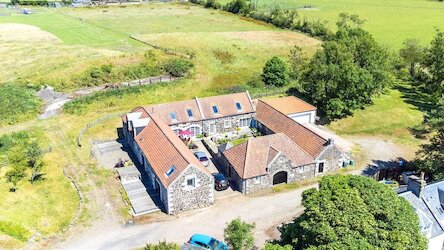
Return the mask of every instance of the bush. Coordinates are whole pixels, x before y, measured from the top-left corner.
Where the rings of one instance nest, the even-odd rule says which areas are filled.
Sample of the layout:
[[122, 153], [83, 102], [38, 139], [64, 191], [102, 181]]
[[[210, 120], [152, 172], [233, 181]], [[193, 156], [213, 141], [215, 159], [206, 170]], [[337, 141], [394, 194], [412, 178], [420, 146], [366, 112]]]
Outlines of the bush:
[[35, 94], [34, 90], [19, 86], [13, 85], [4, 85], [0, 87], [0, 125], [10, 124], [14, 124], [28, 119], [32, 119], [36, 117], [40, 109], [42, 104], [39, 98]]
[[147, 244], [147, 246], [142, 249], [144, 250], [180, 250], [180, 246], [175, 243], [163, 241], [160, 241], [156, 244]]
[[230, 222], [224, 230], [224, 237], [230, 248], [234, 250], [248, 250], [253, 248], [254, 242], [254, 238], [253, 231], [255, 227], [255, 224], [250, 224], [243, 221], [238, 217]]
[[24, 242], [28, 240], [31, 236], [31, 232], [19, 224], [14, 223], [12, 222], [0, 220], [0, 231], [14, 238]]
[[253, 6], [249, 1], [245, 0], [232, 0], [234, 1], [230, 2], [224, 6], [224, 10], [236, 14], [248, 15], [249, 14], [254, 10]]
[[288, 83], [289, 79], [289, 71], [287, 65], [283, 60], [278, 57], [275, 56], [266, 62], [265, 66], [263, 70], [262, 79], [267, 85], [271, 85], [280, 87], [285, 85]]
[[186, 76], [193, 66], [194, 66], [192, 62], [189, 61], [184, 59], [174, 58], [175, 59], [170, 59], [163, 67], [167, 73], [171, 74], [173, 76], [177, 77], [181, 77]]

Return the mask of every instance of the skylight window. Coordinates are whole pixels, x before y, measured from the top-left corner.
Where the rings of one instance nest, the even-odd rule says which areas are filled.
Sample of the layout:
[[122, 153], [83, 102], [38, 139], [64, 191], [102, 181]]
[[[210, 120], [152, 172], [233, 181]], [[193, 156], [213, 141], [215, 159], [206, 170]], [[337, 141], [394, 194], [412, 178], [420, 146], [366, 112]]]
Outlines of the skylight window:
[[192, 109], [187, 109], [187, 113], [189, 118], [193, 118], [194, 116]]
[[214, 105], [213, 107], [212, 105], [212, 109], [215, 114], [219, 114], [219, 112], [218, 107]]
[[235, 105], [238, 111], [241, 111], [242, 110], [242, 106], [241, 106], [240, 102], [236, 102]]
[[173, 121], [177, 121], [177, 117], [176, 112], [171, 112], [170, 115], [171, 120]]
[[165, 174], [168, 178], [175, 170], [176, 168], [174, 165], [172, 166], [171, 166]]

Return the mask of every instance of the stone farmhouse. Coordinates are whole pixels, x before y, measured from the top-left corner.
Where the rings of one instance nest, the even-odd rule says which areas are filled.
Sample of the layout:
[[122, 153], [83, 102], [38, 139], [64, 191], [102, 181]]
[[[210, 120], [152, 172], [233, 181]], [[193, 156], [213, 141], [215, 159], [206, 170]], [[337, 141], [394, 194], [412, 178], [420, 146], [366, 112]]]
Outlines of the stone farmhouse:
[[167, 213], [176, 214], [183, 211], [209, 206], [214, 202], [214, 180], [211, 174], [197, 159], [186, 145], [187, 140], [199, 140], [210, 141], [220, 135], [236, 134], [242, 129], [249, 130], [255, 128], [262, 132], [263, 136], [251, 137], [245, 142], [233, 147], [218, 147], [224, 152], [213, 152], [219, 166], [219, 170], [229, 177], [234, 188], [246, 194], [284, 182], [289, 183], [312, 177], [341, 167], [349, 158], [348, 153], [340, 150], [332, 139], [324, 138], [303, 125], [303, 123], [314, 123], [316, 118], [316, 108], [294, 97], [288, 97], [253, 101], [247, 92], [202, 98], [137, 108], [123, 117], [123, 133], [127, 143], [149, 176], [149, 188], [157, 190]]
[[294, 182], [319, 175], [329, 171], [333, 171], [347, 164], [350, 159], [348, 152], [341, 151], [334, 143], [334, 139], [325, 139], [296, 120], [308, 123], [312, 123], [316, 115], [316, 108], [294, 97], [257, 100], [255, 120], [253, 122], [254, 126], [266, 136], [251, 138], [247, 141], [222, 153], [221, 161], [225, 168], [225, 174], [233, 178], [238, 189], [243, 193], [247, 194], [261, 189], [268, 188], [276, 184]]

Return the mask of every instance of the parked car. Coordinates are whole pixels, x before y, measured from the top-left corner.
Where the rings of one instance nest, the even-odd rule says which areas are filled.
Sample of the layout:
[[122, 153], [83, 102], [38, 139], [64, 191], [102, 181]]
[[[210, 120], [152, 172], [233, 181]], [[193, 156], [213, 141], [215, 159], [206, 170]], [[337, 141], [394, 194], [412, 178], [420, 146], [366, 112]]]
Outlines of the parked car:
[[22, 13], [24, 14], [28, 14], [26, 15], [32, 14], [32, 11], [30, 9], [24, 8], [26, 9], [23, 9]]
[[215, 188], [218, 192], [219, 191], [225, 190], [230, 186], [228, 181], [223, 174], [219, 173], [215, 174], [214, 173], [215, 183]]
[[208, 166], [209, 164], [209, 160], [206, 156], [204, 152], [198, 151], [199, 152], [195, 152], [194, 154], [199, 161], [205, 166]]
[[196, 249], [200, 249], [219, 250], [228, 250], [228, 245], [210, 236], [201, 234], [194, 234], [187, 243], [191, 246], [196, 247]]

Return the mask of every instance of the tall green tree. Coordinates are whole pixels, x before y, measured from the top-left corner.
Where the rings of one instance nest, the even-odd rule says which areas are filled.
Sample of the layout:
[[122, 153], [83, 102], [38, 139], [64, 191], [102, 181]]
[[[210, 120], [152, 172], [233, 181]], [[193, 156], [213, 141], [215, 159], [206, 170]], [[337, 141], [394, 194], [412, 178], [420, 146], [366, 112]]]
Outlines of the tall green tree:
[[444, 96], [442, 96], [436, 108], [426, 114], [423, 122], [427, 131], [431, 134], [431, 138], [429, 143], [422, 145], [420, 150], [417, 153], [417, 157], [416, 164], [420, 170], [425, 172], [430, 175], [435, 179], [444, 179]]
[[428, 85], [430, 93], [439, 98], [444, 92], [444, 32], [437, 30], [436, 35], [432, 41], [430, 46], [426, 54], [425, 62], [424, 63], [427, 69], [431, 76], [430, 82]]
[[297, 79], [300, 77], [307, 62], [307, 58], [305, 54], [300, 46], [294, 46], [290, 51], [289, 59], [290, 63], [290, 75], [293, 79]]
[[306, 93], [313, 103], [326, 113], [327, 118], [332, 119], [338, 118], [352, 114], [354, 110], [362, 108], [366, 105], [370, 104], [372, 96], [383, 91], [390, 81], [391, 70], [392, 66], [389, 57], [389, 53], [374, 40], [372, 36], [361, 27], [363, 21], [359, 19], [356, 15], [350, 15], [342, 13], [337, 24], [338, 28], [337, 32], [327, 41], [323, 43], [322, 49], [317, 52], [308, 64], [308, 68], [303, 75], [303, 88]]
[[281, 87], [287, 84], [289, 80], [289, 72], [288, 67], [285, 61], [284, 61], [280, 58], [275, 56], [271, 58], [271, 59], [267, 61], [263, 69], [262, 78], [265, 84], [270, 85]]
[[414, 39], [408, 39], [403, 43], [403, 47], [400, 49], [399, 53], [403, 60], [409, 65], [409, 69], [410, 77], [413, 79], [417, 78], [416, 77], [416, 67], [422, 63], [425, 57], [425, 55], [426, 49], [422, 46], [419, 44], [418, 40]]
[[422, 249], [427, 249], [427, 241], [420, 231], [418, 218], [414, 210], [407, 201], [397, 195], [392, 189], [369, 178], [360, 176], [344, 175], [324, 176], [319, 183], [319, 189], [311, 189], [304, 191], [302, 203], [305, 208], [304, 213], [292, 223], [284, 225], [281, 229], [281, 244], [290, 244], [297, 249]]
[[255, 227], [255, 224], [250, 224], [243, 221], [238, 217], [230, 222], [224, 230], [224, 236], [225, 240], [231, 249], [236, 250], [249, 250], [253, 248], [254, 244], [254, 240], [253, 231]]

